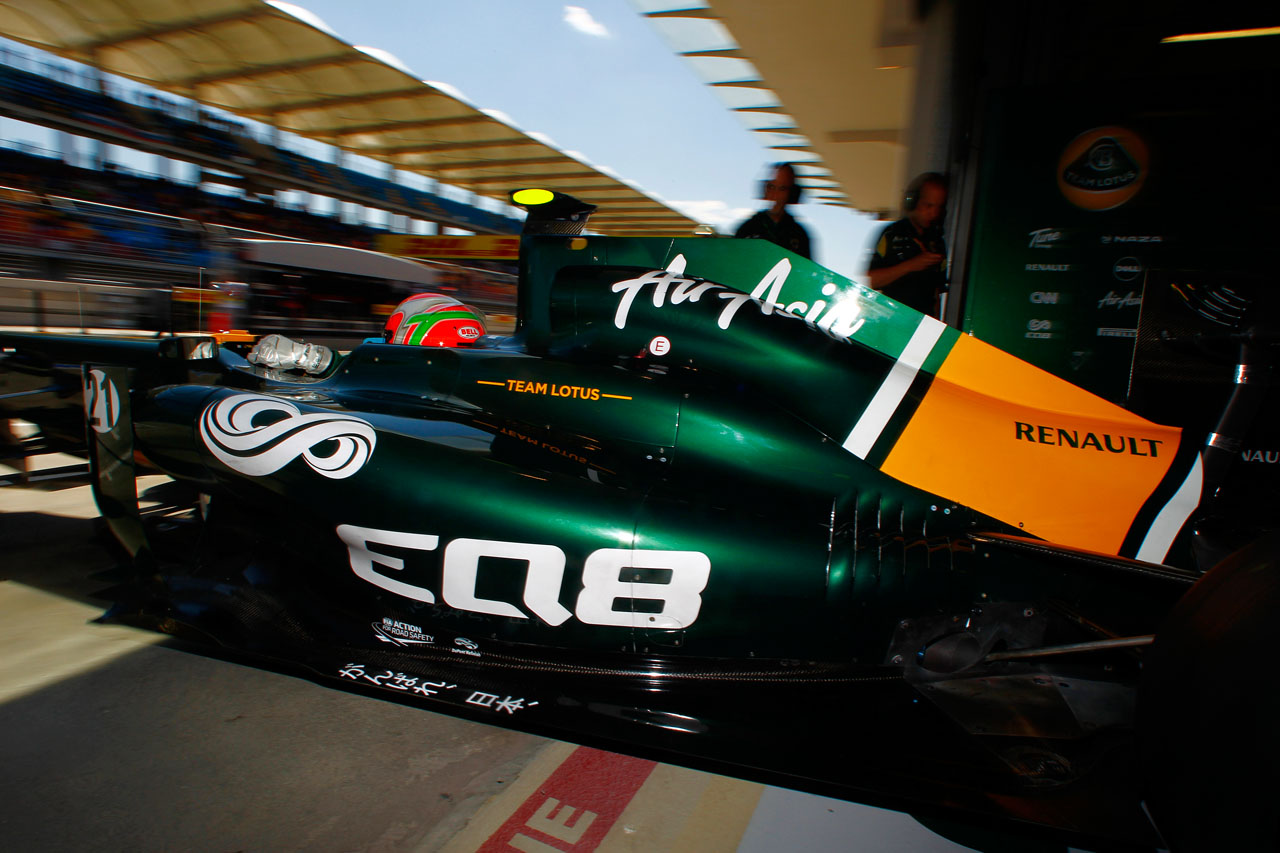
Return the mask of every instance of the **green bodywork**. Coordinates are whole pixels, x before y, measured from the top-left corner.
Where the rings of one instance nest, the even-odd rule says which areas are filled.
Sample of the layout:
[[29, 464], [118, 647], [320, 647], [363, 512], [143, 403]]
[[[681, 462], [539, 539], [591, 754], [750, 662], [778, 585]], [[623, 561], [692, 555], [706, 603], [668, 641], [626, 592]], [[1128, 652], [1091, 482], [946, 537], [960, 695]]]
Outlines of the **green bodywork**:
[[[1124, 629], [1148, 627], [1167, 602], [1102, 588], [1081, 574], [978, 548], [967, 536], [975, 530], [1016, 534], [1008, 525], [895, 480], [841, 446], [926, 318], [798, 256], [761, 241], [526, 237], [522, 252], [520, 313], [514, 337], [470, 350], [362, 344], [319, 381], [282, 381], [222, 353], [223, 375], [217, 382], [133, 388], [135, 447], [159, 468], [270, 522], [272, 540], [320, 564], [298, 566], [307, 583], [331, 589], [344, 606], [371, 619], [387, 613], [508, 644], [566, 648], [582, 652], [884, 664], [901, 620], [968, 612], [988, 601], [1056, 600], [1121, 615]], [[369, 461], [350, 477], [327, 479], [296, 459], [267, 475], [246, 475], [213, 458], [199, 428], [211, 405], [247, 393], [264, 394], [310, 413], [335, 412], [360, 418], [377, 432]], [[926, 386], [958, 336], [940, 327], [938, 341], [918, 371]], [[107, 348], [81, 354], [86, 361], [119, 362], [118, 353]], [[608, 563], [620, 549], [641, 556]], [[692, 579], [709, 563], [703, 586]]]

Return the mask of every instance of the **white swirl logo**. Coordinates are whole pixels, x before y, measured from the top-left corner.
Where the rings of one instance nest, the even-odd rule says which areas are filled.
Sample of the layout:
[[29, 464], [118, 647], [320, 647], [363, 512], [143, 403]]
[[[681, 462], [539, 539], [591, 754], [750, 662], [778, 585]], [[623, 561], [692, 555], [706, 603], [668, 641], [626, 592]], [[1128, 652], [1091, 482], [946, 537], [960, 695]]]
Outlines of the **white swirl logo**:
[[[248, 394], [226, 397], [207, 407], [200, 417], [200, 434], [205, 445], [216, 458], [232, 469], [249, 476], [263, 476], [276, 472], [300, 455], [315, 472], [332, 479], [342, 479], [357, 473], [370, 458], [376, 443], [376, 432], [369, 423], [356, 417], [325, 411], [304, 414], [293, 404], [277, 398]], [[314, 454], [313, 448], [324, 442], [334, 442], [334, 450], [327, 455]], [[268, 413], [284, 416], [256, 425], [257, 417]]]

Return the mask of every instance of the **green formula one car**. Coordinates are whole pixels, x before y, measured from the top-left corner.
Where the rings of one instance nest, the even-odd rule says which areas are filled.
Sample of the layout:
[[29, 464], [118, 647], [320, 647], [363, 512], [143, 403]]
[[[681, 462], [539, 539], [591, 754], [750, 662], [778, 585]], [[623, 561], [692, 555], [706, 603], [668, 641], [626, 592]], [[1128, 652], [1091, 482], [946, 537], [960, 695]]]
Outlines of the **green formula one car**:
[[[426, 299], [464, 329], [448, 341], [412, 331], [339, 354], [272, 338], [246, 355], [210, 338], [122, 339], [0, 333], [0, 416], [37, 422], [45, 446], [82, 447], [90, 458], [99, 506], [133, 566], [106, 618], [215, 642], [261, 659], [301, 666], [331, 683], [498, 724], [969, 824], [992, 822], [1046, 832], [1079, 846], [1193, 850], [1276, 843], [1270, 799], [1243, 771], [1276, 756], [1277, 693], [1253, 663], [1275, 648], [1277, 592], [1274, 486], [1240, 479], [1266, 398], [1268, 296], [1240, 289], [1176, 286], [1145, 322], [1171, 346], [1227, 352], [1195, 406], [1188, 390], [1147, 399], [1184, 404], [1159, 421], [1102, 399], [769, 243], [704, 237], [624, 239], [580, 235], [588, 208], [559, 195], [531, 208], [521, 252], [518, 328], [509, 338], [479, 335], [463, 312]], [[194, 508], [159, 524], [139, 508], [134, 475], [143, 468], [165, 472]], [[425, 308], [396, 323], [435, 323]]]

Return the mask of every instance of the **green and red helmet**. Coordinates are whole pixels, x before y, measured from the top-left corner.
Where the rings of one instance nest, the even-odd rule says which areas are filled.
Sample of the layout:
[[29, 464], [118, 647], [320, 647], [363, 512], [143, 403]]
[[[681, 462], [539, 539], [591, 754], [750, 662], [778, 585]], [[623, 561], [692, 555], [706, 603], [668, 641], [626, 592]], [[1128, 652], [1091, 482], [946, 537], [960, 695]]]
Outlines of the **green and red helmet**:
[[389, 316], [384, 327], [384, 339], [387, 343], [411, 345], [449, 347], [470, 347], [486, 332], [481, 312], [451, 297], [436, 293], [420, 293], [403, 300]]

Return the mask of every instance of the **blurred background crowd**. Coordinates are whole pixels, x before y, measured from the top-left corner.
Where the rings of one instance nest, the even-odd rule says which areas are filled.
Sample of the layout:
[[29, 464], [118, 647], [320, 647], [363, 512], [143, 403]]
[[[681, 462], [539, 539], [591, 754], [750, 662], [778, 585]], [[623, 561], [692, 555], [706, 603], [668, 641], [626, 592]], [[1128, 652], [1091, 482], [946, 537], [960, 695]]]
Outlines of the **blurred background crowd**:
[[[254, 128], [186, 102], [141, 89], [125, 91], [85, 69], [41, 59], [0, 47], [0, 116], [48, 131], [61, 150], [39, 147], [6, 132], [0, 140], [0, 326], [109, 327], [183, 331], [231, 321], [249, 328], [361, 335], [381, 325], [381, 314], [421, 283], [255, 263], [246, 258], [236, 239], [288, 239], [374, 250], [380, 234], [515, 234], [521, 223], [509, 214], [447, 195], [443, 188], [417, 189], [342, 162], [327, 162], [271, 142], [269, 128]], [[428, 266], [431, 285], [500, 316], [514, 312], [514, 263], [508, 259], [459, 263], [433, 262]], [[158, 175], [121, 164], [123, 152], [161, 164]]]

